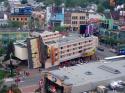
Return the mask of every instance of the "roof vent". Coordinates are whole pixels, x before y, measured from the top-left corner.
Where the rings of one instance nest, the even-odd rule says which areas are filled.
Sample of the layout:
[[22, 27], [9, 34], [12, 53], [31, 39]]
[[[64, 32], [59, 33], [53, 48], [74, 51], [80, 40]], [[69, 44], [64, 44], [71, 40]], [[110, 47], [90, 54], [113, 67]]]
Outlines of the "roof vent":
[[87, 75], [92, 75], [92, 72], [88, 71], [84, 73]]

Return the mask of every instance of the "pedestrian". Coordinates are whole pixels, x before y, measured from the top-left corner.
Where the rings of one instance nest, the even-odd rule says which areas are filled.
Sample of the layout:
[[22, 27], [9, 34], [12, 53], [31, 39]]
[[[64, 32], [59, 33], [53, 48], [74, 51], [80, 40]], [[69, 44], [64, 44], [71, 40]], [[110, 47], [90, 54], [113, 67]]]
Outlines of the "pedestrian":
[[39, 73], [41, 71], [40, 67], [39, 69]]
[[26, 75], [26, 71], [24, 69], [24, 77]]
[[28, 72], [26, 72], [26, 76], [29, 76], [31, 74]]

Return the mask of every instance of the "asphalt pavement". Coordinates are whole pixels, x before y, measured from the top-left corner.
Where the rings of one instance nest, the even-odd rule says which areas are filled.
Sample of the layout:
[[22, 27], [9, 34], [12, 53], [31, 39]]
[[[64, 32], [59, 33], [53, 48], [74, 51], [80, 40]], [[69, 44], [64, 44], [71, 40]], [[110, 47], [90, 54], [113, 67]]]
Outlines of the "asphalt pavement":
[[99, 59], [103, 59], [107, 57], [117, 56], [117, 54], [110, 51], [111, 48], [104, 45], [100, 45], [98, 46], [104, 49], [104, 51], [101, 51], [97, 49], [96, 54], [96, 55]]

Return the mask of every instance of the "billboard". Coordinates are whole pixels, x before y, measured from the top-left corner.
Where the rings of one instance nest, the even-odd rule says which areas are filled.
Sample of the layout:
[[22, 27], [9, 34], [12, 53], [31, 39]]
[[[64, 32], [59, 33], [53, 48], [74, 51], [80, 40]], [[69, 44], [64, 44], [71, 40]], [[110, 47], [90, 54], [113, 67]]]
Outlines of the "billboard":
[[119, 50], [119, 55], [125, 55], [125, 50]]
[[32, 7], [17, 7], [19, 8], [14, 8], [14, 14], [23, 15], [31, 15], [32, 13]]

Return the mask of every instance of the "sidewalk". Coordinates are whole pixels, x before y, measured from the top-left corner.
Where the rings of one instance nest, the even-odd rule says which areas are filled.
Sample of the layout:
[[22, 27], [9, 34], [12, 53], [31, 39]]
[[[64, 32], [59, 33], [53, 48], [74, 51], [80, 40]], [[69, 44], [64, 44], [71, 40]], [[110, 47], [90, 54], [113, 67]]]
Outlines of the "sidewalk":
[[35, 91], [38, 87], [38, 85], [29, 85], [31, 86], [23, 87], [20, 88], [22, 93], [35, 93]]

